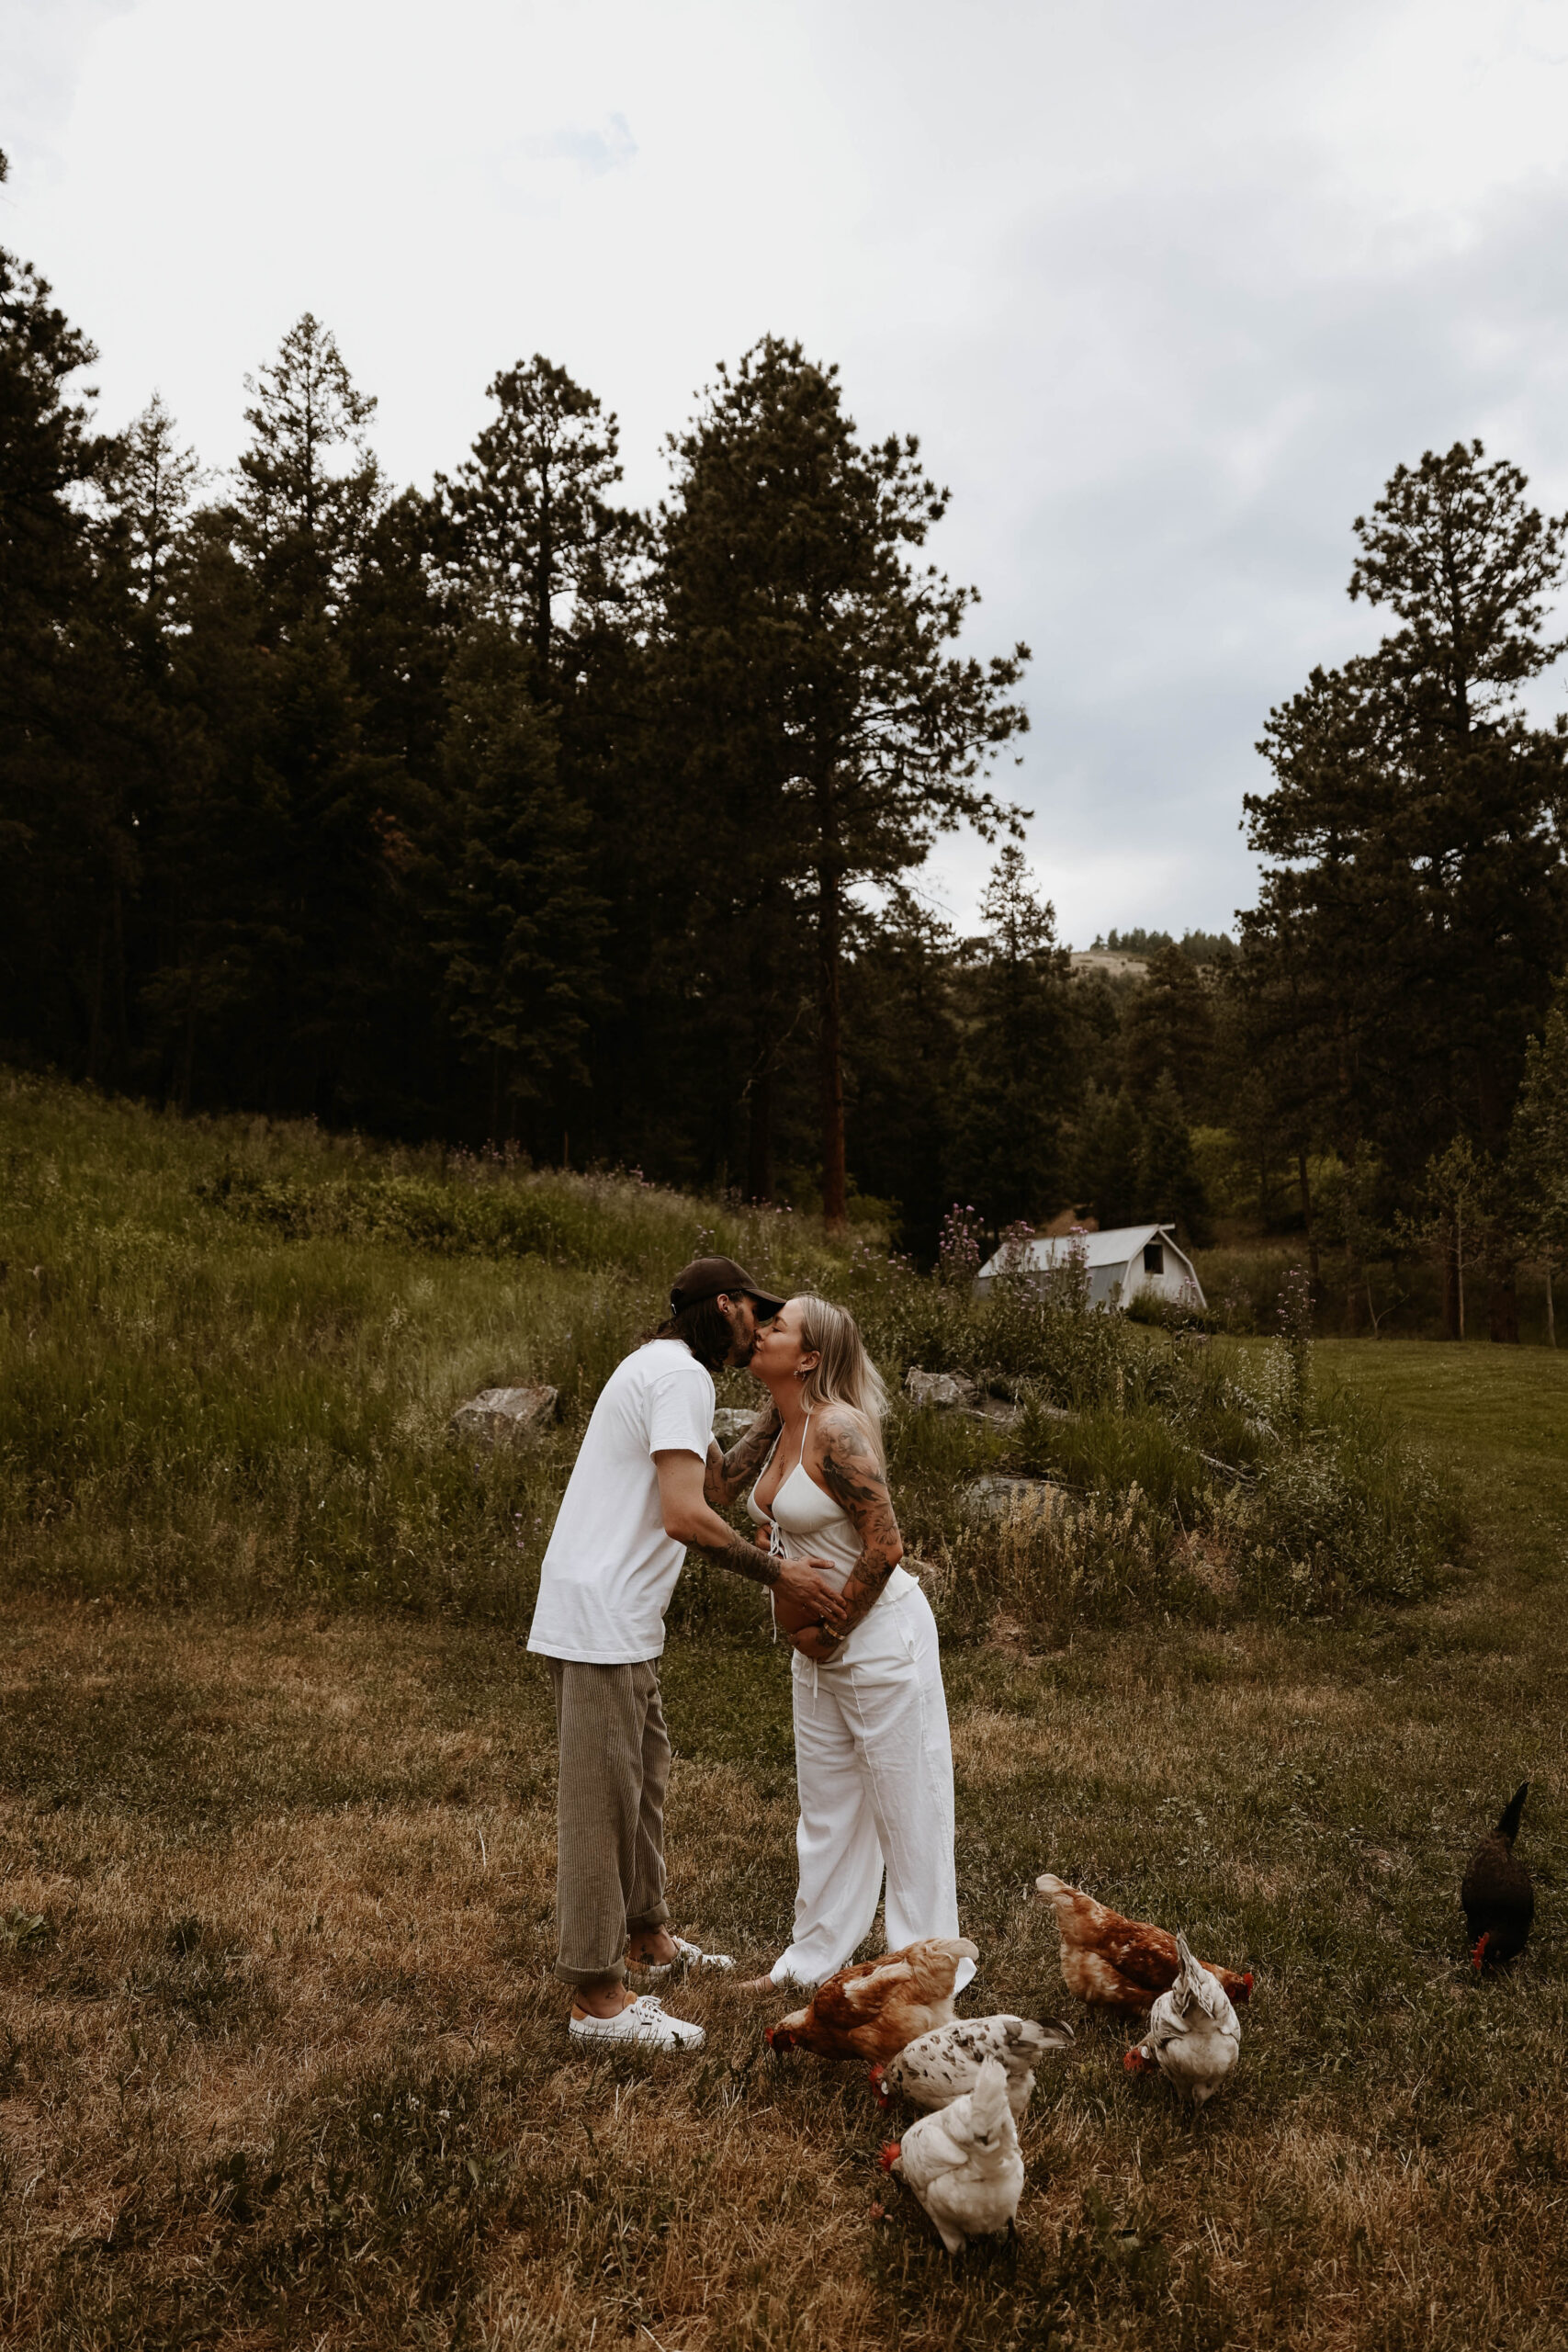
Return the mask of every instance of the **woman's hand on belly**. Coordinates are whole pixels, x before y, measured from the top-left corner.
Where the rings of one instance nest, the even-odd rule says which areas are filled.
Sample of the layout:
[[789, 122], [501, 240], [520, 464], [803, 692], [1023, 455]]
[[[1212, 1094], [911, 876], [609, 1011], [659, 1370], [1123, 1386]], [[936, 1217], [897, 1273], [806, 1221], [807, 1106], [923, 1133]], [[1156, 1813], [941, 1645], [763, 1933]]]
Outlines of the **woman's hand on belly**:
[[820, 1625], [806, 1625], [791, 1633], [792, 1646], [802, 1656], [817, 1663], [829, 1663], [842, 1645], [843, 1636], [836, 1636]]

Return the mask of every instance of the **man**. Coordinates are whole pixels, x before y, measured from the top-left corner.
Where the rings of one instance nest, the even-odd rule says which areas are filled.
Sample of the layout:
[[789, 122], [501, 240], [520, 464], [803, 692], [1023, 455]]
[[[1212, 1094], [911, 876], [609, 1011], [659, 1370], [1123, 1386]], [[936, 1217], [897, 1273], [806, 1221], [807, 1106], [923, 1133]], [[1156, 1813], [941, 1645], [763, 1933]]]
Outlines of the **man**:
[[627, 1965], [664, 1977], [676, 1962], [728, 1968], [733, 1963], [671, 1934], [665, 1894], [663, 1810], [671, 1758], [656, 1667], [665, 1641], [663, 1618], [688, 1547], [834, 1624], [843, 1613], [840, 1594], [820, 1576], [826, 1561], [777, 1561], [735, 1532], [705, 1498], [705, 1486], [731, 1498], [760, 1468], [780, 1426], [771, 1403], [728, 1456], [712, 1442], [716, 1367], [749, 1362], [759, 1326], [783, 1306], [730, 1259], [708, 1256], [684, 1268], [671, 1289], [671, 1317], [612, 1374], [596, 1403], [547, 1549], [528, 1647], [549, 1660], [558, 1725], [558, 1976], [574, 1991], [569, 2030], [578, 2041], [691, 2050], [704, 2041], [702, 2028], [667, 2014], [653, 1996], [633, 1996], [624, 1984]]

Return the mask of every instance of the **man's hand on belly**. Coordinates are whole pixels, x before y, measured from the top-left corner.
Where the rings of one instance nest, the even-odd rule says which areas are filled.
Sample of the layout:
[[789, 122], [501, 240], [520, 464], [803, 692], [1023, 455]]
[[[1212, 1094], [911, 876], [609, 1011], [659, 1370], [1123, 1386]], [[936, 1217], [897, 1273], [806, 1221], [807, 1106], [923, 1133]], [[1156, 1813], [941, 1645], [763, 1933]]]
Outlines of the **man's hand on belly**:
[[800, 1616], [824, 1620], [829, 1627], [842, 1628], [847, 1611], [842, 1591], [820, 1572], [832, 1569], [832, 1563], [819, 1557], [773, 1561], [779, 1572], [772, 1586], [776, 1598], [789, 1603]]

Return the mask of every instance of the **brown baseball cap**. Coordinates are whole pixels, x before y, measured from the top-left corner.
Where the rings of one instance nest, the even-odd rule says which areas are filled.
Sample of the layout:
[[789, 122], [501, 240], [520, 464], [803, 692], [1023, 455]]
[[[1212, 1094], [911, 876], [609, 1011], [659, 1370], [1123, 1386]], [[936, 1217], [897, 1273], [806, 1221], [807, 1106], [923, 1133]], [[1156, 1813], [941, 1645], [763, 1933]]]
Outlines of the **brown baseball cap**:
[[675, 1277], [670, 1292], [671, 1311], [676, 1315], [695, 1305], [723, 1294], [747, 1295], [769, 1315], [778, 1314], [785, 1302], [761, 1286], [734, 1261], [725, 1256], [707, 1256], [691, 1262]]

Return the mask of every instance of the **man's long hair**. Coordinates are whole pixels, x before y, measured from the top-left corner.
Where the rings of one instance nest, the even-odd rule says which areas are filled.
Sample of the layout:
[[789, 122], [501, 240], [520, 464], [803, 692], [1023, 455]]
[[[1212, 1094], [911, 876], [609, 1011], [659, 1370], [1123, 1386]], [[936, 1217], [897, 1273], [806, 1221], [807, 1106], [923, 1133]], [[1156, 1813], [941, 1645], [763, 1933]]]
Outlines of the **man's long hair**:
[[714, 1298], [697, 1302], [672, 1315], [647, 1335], [643, 1344], [661, 1338], [682, 1341], [702, 1366], [712, 1374], [726, 1364], [734, 1345], [735, 1334]]

